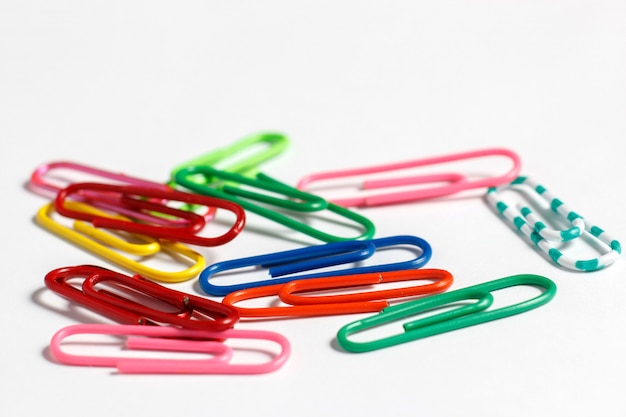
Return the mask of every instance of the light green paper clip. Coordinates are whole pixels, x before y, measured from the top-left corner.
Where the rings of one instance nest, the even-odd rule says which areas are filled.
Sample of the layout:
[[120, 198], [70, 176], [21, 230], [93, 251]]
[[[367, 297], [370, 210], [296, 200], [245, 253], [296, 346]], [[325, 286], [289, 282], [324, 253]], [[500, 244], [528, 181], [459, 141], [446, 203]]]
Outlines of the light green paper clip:
[[[411, 341], [515, 315], [542, 306], [551, 300], [556, 293], [556, 286], [554, 282], [544, 276], [529, 274], [519, 274], [445, 293], [427, 297], [385, 308], [379, 314], [355, 321], [344, 326], [338, 331], [337, 340], [340, 346], [349, 352], [364, 352], [376, 350]], [[387, 337], [365, 342], [358, 342], [347, 339], [350, 335], [434, 309], [469, 300], [477, 300], [471, 304], [463, 303], [458, 307], [403, 324], [404, 332]], [[519, 285], [527, 285], [541, 287], [545, 290], [536, 297], [511, 305], [492, 310], [487, 310], [493, 303], [492, 291]]]
[[[289, 146], [289, 141], [287, 137], [279, 133], [269, 132], [252, 134], [237, 141], [226, 147], [213, 150], [179, 165], [172, 170], [171, 177], [173, 182], [177, 173], [185, 168], [195, 166], [205, 166], [214, 167], [227, 172], [236, 173], [248, 176], [253, 176], [258, 170], [258, 166], [262, 163], [282, 153]], [[212, 180], [204, 176], [197, 176], [193, 180], [204, 184]], [[230, 159], [231, 161], [230, 165], [217, 167], [219, 164], [223, 164]], [[262, 149], [255, 152], [250, 151], [254, 148], [260, 146]], [[252, 153], [248, 155], [244, 154]]]

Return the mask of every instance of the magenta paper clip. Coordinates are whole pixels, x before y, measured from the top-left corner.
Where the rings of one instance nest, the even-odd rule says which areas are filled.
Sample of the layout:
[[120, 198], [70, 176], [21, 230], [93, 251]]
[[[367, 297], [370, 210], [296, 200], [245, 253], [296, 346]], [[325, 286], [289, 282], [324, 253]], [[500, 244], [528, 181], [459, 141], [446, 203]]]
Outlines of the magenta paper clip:
[[[283, 366], [290, 354], [291, 348], [287, 339], [280, 334], [271, 331], [230, 329], [216, 332], [212, 331], [182, 329], [172, 327], [129, 325], [90, 324], [79, 324], [62, 328], [51, 338], [50, 351], [55, 360], [62, 364], [80, 366], [115, 367], [120, 373], [167, 374], [257, 374], [273, 372]], [[141, 336], [127, 338], [126, 347], [132, 350], [140, 350], [204, 353], [209, 355], [209, 359], [164, 359], [112, 356], [92, 356], [71, 354], [64, 351], [61, 346], [66, 338], [75, 335], [87, 335]], [[264, 340], [277, 343], [281, 348], [279, 353], [266, 352], [272, 357], [270, 361], [259, 363], [233, 363], [232, 359], [238, 349], [225, 344], [231, 339]], [[226, 339], [224, 342], [217, 341]], [[65, 345], [71, 343], [66, 341]]]
[[[488, 148], [484, 149], [395, 163], [366, 167], [316, 173], [305, 176], [297, 183], [297, 188], [303, 190], [313, 183], [325, 180], [334, 180], [347, 177], [361, 177], [360, 187], [362, 191], [395, 187], [402, 187], [415, 186], [403, 191], [391, 191], [386, 193], [371, 195], [364, 195], [334, 199], [328, 198], [334, 203], [343, 207], [368, 206], [375, 206], [402, 203], [430, 198], [440, 197], [471, 189], [492, 187], [510, 182], [517, 177], [521, 169], [521, 159], [516, 153], [510, 150], [501, 148]], [[365, 179], [366, 175], [383, 173], [471, 159], [495, 156], [502, 156], [510, 159], [514, 165], [505, 174], [471, 179], [468, 175], [462, 173], [448, 172], [416, 175], [400, 176], [389, 178]], [[337, 183], [332, 188], [338, 188]]]

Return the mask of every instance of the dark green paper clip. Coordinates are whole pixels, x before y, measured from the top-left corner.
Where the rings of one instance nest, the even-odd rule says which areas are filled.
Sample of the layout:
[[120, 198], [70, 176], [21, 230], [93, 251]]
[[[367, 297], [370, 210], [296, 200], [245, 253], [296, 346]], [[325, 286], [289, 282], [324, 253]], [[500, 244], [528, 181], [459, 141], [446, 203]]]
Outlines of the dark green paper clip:
[[[370, 220], [350, 210], [329, 202], [318, 196], [297, 189], [261, 173], [257, 173], [254, 177], [219, 170], [205, 165], [201, 166], [190, 166], [183, 168], [176, 173], [174, 180], [180, 186], [199, 194], [225, 199], [237, 203], [245, 209], [290, 228], [325, 242], [329, 242], [372, 238], [375, 232], [375, 226]], [[256, 203], [261, 203], [301, 215], [305, 213], [320, 213], [326, 210], [353, 221], [362, 226], [364, 230], [362, 234], [353, 238], [340, 237], [316, 229], [305, 223], [271, 208], [264, 207]], [[267, 191], [275, 195], [259, 193], [242, 188], [241, 184], [247, 186]], [[200, 175], [212, 180], [207, 183], [200, 183], [195, 179]], [[285, 198], [273, 196], [279, 195]]]
[[[382, 310], [379, 314], [355, 321], [344, 326], [338, 331], [337, 340], [340, 346], [344, 349], [351, 352], [365, 352], [384, 348], [454, 330], [507, 317], [531, 310], [545, 304], [551, 300], [556, 293], [556, 286], [554, 282], [544, 276], [529, 274], [520, 274], [499, 279], [453, 291], [423, 298], [388, 307]], [[356, 342], [347, 339], [350, 335], [434, 309], [444, 307], [448, 304], [464, 302], [470, 300], [477, 300], [472, 303], [465, 303], [453, 309], [403, 324], [404, 332], [387, 337], [365, 342]], [[492, 305], [494, 297], [490, 292], [518, 285], [525, 285], [541, 287], [545, 290], [536, 297], [511, 305], [492, 310], [487, 309]]]

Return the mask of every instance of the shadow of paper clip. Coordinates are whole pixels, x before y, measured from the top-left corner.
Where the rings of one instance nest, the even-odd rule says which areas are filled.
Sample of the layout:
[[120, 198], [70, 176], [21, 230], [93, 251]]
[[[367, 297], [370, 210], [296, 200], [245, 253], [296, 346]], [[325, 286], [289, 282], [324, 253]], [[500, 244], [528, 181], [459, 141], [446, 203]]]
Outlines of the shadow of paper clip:
[[[487, 193], [486, 198], [489, 204], [493, 207], [520, 232], [557, 264], [567, 269], [586, 272], [593, 271], [609, 266], [618, 259], [621, 254], [621, 244], [602, 229], [568, 208], [561, 200], [555, 197], [543, 186], [537, 183], [528, 177], [520, 176], [508, 185], [490, 188]], [[553, 217], [557, 222], [568, 224], [572, 226], [562, 230], [550, 229], [530, 207], [530, 200], [523, 202], [519, 202], [513, 206], [506, 203], [502, 196], [502, 192], [508, 189], [516, 189], [525, 191], [547, 204], [549, 208], [544, 215]], [[578, 259], [564, 252], [564, 247], [573, 242], [584, 242], [590, 249], [601, 253], [597, 256], [587, 259]]]

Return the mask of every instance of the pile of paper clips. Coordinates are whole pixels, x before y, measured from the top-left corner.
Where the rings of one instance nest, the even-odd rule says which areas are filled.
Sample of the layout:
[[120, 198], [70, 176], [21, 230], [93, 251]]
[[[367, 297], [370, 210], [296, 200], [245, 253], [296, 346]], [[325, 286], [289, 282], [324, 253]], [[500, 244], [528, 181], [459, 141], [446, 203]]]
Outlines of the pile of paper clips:
[[[38, 166], [30, 178], [30, 189], [51, 199], [36, 214], [39, 225], [131, 274], [89, 264], [59, 267], [45, 275], [45, 285], [52, 291], [119, 324], [78, 324], [61, 329], [51, 339], [50, 352], [62, 364], [114, 367], [121, 372], [148, 373], [263, 373], [277, 370], [289, 359], [290, 341], [274, 331], [238, 329], [240, 318], [296, 317], [364, 313], [374, 314], [339, 328], [336, 335], [338, 345], [348, 352], [370, 351], [525, 312], [549, 302], [557, 292], [554, 282], [543, 276], [528, 274], [513, 275], [450, 292], [454, 277], [446, 270], [425, 268], [433, 253], [429, 242], [415, 235], [375, 237], [375, 223], [352, 208], [404, 203], [434, 198], [472, 189], [484, 189], [493, 209], [547, 258], [564, 268], [587, 272], [608, 266], [621, 256], [621, 245], [596, 225], [572, 211], [540, 185], [520, 175], [521, 161], [517, 154], [507, 149], [492, 148], [390, 164], [307, 175], [293, 186], [258, 171], [260, 164], [284, 151], [289, 139], [278, 133], [261, 133], [239, 140], [227, 148], [214, 150], [172, 170], [168, 184], [136, 178], [76, 163], [54, 162]], [[317, 240], [319, 244], [208, 264], [195, 246], [208, 247], [227, 244], [245, 234], [246, 216], [250, 212]], [[495, 156], [509, 159], [512, 167], [502, 175], [477, 178], [454, 172], [366, 180], [360, 183], [361, 190], [392, 190], [378, 194], [358, 195], [332, 200], [308, 191], [313, 183], [431, 166], [443, 163]], [[126, 349], [140, 351], [170, 351], [205, 355], [204, 359], [82, 355], [68, 352], [66, 338], [87, 334], [126, 337]], [[325, 212], [342, 217], [360, 231], [356, 236], [337, 236], [310, 226], [309, 217]], [[228, 342], [239, 339], [275, 343], [267, 361], [248, 363], [236, 360], [237, 349]], [[540, 295], [515, 304], [493, 309], [493, 291], [516, 286], [540, 287]], [[363, 262], [381, 249], [396, 246], [411, 247], [416, 256], [409, 261], [363, 266]], [[268, 270], [269, 279], [218, 286], [216, 275], [234, 275], [233, 270], [251, 268]], [[406, 318], [402, 333], [360, 341], [352, 335]], [[148, 266], [145, 260], [160, 255], [185, 265], [181, 270], [173, 271]], [[573, 242], [586, 243], [595, 255], [579, 260], [563, 251]], [[199, 294], [178, 291], [164, 284], [198, 279]], [[216, 224], [218, 214], [231, 213], [223, 234], [207, 236], [207, 229]], [[262, 150], [224, 168], [216, 168], [226, 159], [260, 145]], [[373, 291], [349, 292], [351, 288], [406, 282], [406, 286]], [[242, 306], [259, 297], [275, 297], [271, 306]], [[58, 175], [59, 171], [98, 178], [96, 183]], [[505, 191], [522, 191], [514, 195], [526, 198], [517, 203], [506, 202]], [[64, 225], [60, 218], [70, 219], [71, 226]]]

